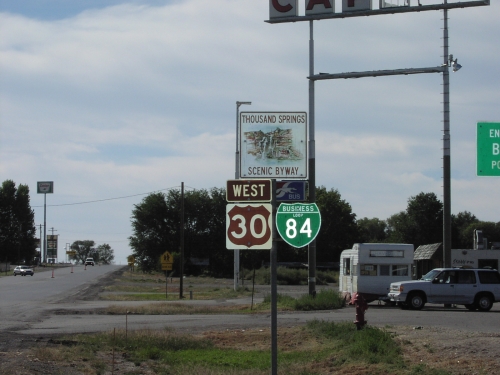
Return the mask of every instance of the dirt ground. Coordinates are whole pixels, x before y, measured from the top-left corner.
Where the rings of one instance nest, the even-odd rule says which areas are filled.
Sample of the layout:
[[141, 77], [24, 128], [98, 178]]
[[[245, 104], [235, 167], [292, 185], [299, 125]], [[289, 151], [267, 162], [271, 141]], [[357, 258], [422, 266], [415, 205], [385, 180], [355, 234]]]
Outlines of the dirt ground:
[[[500, 374], [500, 334], [487, 334], [435, 328], [403, 327], [392, 327], [387, 328], [401, 344], [405, 359], [412, 364], [426, 364], [436, 368], [445, 370], [454, 375], [489, 375]], [[76, 358], [73, 362], [61, 362], [53, 350], [67, 343], [56, 337], [47, 336], [41, 337], [28, 336], [11, 333], [2, 333], [0, 344], [0, 374], [7, 375], [42, 374], [53, 375], [62, 374], [67, 375], [90, 374], [95, 372], [82, 370], [86, 365]], [[221, 348], [270, 350], [270, 337], [269, 328], [242, 331], [233, 331], [229, 330], [204, 332], [201, 335], [212, 340]], [[296, 332], [301, 327], [288, 327], [279, 330], [278, 344], [281, 351], [293, 350], [298, 345], [307, 345], [307, 340], [297, 342]], [[114, 374], [153, 374], [150, 369], [138, 367], [116, 353]], [[360, 375], [362, 370], [345, 367], [333, 371], [327, 368], [314, 368], [321, 374]], [[112, 353], [106, 353], [102, 359], [107, 363], [113, 363]], [[101, 374], [111, 374], [111, 371], [106, 371]]]

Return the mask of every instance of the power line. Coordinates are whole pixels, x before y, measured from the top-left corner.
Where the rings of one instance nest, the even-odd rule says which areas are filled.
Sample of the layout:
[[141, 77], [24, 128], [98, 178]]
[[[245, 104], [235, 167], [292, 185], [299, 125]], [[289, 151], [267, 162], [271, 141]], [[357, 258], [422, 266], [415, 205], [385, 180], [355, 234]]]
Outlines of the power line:
[[[153, 191], [154, 192], [143, 193], [132, 195], [119, 197], [103, 199], [90, 201], [81, 202], [73, 203], [59, 204], [47, 205], [47, 207], [54, 207], [69, 206], [86, 204], [95, 203], [114, 200], [125, 199], [134, 197], [139, 196], [151, 194], [158, 192], [164, 191], [171, 190], [175, 188], [180, 188], [180, 186], [175, 186], [169, 188], [161, 189]], [[34, 207], [44, 207], [42, 206], [31, 206]], [[190, 188], [193, 189], [195, 188]]]

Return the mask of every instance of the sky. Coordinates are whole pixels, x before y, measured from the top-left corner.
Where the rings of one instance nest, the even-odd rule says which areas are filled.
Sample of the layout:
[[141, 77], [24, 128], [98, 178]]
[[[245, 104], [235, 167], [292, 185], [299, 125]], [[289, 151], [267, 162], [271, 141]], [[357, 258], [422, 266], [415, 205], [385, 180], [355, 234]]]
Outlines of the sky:
[[[114, 249], [116, 264], [124, 264], [132, 251], [129, 246], [132, 210], [151, 192], [179, 189], [183, 182], [186, 190], [222, 188], [235, 176], [236, 101], [249, 101], [253, 104], [240, 106], [240, 111], [283, 112], [308, 111], [309, 22], [269, 24], [269, 2], [264, 0], [0, 0], [0, 180], [29, 185], [37, 229], [44, 221], [44, 194], [37, 194], [37, 181], [54, 181], [54, 193], [46, 195], [47, 234], [59, 234], [59, 261], [65, 260], [64, 248], [77, 240], [94, 240], [97, 246], [106, 242]], [[316, 185], [338, 190], [357, 216], [384, 219], [406, 209], [409, 198], [422, 192], [433, 193], [442, 201], [442, 149], [443, 123], [442, 73], [315, 82]], [[483, 221], [500, 221], [500, 177], [476, 177], [476, 125], [478, 121], [500, 122], [500, 74], [496, 71], [500, 58], [499, 27], [500, 3], [494, 0], [490, 6], [449, 10], [449, 50], [463, 67], [458, 73], [450, 73], [451, 185], [451, 214], [468, 211]], [[314, 21], [315, 72], [335, 73], [439, 66], [443, 61], [443, 11], [426, 12]], [[422, 0], [423, 4], [438, 4], [439, 0]], [[300, 14], [304, 14], [304, 1], [299, 1]]]

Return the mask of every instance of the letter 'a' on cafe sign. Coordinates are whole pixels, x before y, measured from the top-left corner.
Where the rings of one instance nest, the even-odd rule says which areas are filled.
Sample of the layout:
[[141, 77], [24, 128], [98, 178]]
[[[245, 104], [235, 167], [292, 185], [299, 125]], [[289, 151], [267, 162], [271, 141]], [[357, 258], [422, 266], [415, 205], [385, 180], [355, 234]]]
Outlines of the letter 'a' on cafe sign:
[[307, 112], [241, 112], [239, 124], [240, 166], [240, 179], [264, 179], [305, 180], [308, 176], [307, 127]]

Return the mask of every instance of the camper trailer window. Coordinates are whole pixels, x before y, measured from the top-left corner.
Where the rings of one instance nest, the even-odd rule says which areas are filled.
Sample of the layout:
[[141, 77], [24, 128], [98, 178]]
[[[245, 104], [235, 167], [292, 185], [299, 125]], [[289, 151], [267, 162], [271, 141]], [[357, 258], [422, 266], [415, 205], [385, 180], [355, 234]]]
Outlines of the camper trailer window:
[[370, 250], [370, 257], [399, 257], [403, 258], [404, 256], [404, 251], [402, 250]]
[[360, 265], [360, 274], [363, 276], [377, 276], [377, 265], [362, 265], [364, 264]]
[[346, 275], [350, 275], [350, 258], [344, 258], [343, 263], [343, 274]]
[[380, 265], [380, 276], [390, 276], [390, 266], [388, 265]]
[[393, 265], [392, 268], [392, 276], [408, 276], [408, 266], [406, 265]]

